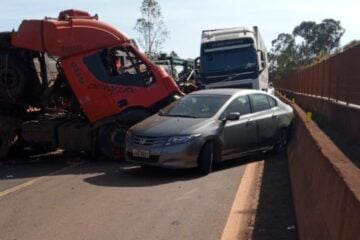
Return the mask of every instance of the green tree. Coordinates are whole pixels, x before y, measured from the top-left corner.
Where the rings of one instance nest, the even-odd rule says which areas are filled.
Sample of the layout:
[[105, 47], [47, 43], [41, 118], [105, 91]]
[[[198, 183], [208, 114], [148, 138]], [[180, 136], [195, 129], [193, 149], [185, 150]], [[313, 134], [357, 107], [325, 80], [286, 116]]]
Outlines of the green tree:
[[303, 65], [311, 64], [312, 62], [325, 55], [329, 55], [334, 52], [339, 48], [340, 40], [343, 35], [345, 31], [341, 26], [339, 21], [336, 21], [332, 19], [324, 19], [321, 23], [317, 24], [314, 22], [302, 22], [299, 26], [295, 27], [293, 31], [293, 35], [295, 38], [299, 38], [301, 43], [299, 45], [300, 63]]
[[143, 0], [140, 9], [141, 17], [137, 19], [136, 24], [134, 28], [140, 35], [138, 39], [137, 39], [142, 48], [144, 48], [147, 54], [152, 58], [159, 54], [159, 50], [160, 51], [164, 42], [168, 37], [169, 33], [164, 23], [160, 5], [156, 0]]
[[284, 33], [279, 34], [277, 38], [272, 41], [272, 47], [269, 53], [270, 65], [270, 77], [273, 79], [283, 78], [287, 75], [299, 68], [306, 66], [326, 57], [339, 50], [340, 40], [345, 31], [341, 26], [339, 21], [336, 21], [332, 19], [325, 19], [320, 23], [318, 24], [312, 21], [305, 21], [294, 28], [292, 34]]
[[295, 70], [298, 64], [298, 54], [297, 47], [295, 42], [295, 38], [290, 34], [283, 33], [278, 35], [277, 39], [272, 41], [272, 47], [270, 53], [269, 51], [270, 70], [269, 74], [271, 79], [278, 79], [282, 77]]

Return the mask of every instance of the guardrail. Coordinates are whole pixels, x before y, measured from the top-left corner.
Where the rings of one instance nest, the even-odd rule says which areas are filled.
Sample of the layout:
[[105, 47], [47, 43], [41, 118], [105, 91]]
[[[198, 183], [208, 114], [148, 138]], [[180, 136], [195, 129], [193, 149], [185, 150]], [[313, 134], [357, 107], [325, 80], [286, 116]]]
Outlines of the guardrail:
[[360, 45], [358, 45], [334, 56], [313, 66], [310, 66], [291, 75], [286, 79], [278, 80], [274, 81], [275, 88], [282, 90], [286, 90], [298, 93], [317, 96], [317, 97], [335, 100], [344, 102], [348, 105], [351, 104], [360, 105]]

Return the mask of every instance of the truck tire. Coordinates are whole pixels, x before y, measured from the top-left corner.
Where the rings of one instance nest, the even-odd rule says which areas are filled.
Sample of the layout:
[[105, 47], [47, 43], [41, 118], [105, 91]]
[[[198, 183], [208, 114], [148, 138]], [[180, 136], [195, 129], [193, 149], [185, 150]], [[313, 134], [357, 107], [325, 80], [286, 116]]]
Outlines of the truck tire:
[[151, 115], [146, 109], [140, 108], [135, 108], [121, 114], [110, 121], [104, 122], [99, 126], [97, 131], [96, 140], [97, 152], [99, 152], [108, 159], [113, 160], [123, 160], [125, 152], [125, 139], [127, 131], [131, 126], [143, 120]]
[[114, 123], [110, 123], [102, 126], [98, 129], [96, 145], [100, 153], [108, 159], [113, 160], [119, 160], [123, 159], [124, 155], [124, 148], [126, 132], [127, 128], [118, 125], [118, 124]]
[[29, 95], [29, 89], [27, 88], [31, 83], [33, 81], [31, 72], [29, 71], [28, 66], [19, 59], [6, 55], [0, 55], [0, 94], [1, 98], [7, 101], [15, 101], [19, 100], [23, 98], [27, 95]]

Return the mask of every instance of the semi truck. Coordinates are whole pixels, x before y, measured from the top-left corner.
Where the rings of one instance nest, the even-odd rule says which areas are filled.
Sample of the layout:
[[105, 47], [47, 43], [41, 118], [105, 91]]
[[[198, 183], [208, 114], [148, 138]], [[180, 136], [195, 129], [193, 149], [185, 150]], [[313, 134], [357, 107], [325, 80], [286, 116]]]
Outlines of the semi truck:
[[10, 150], [30, 148], [48, 151], [59, 149], [89, 153], [95, 156], [101, 155], [114, 159], [122, 158], [125, 133], [130, 126], [144, 119], [183, 95], [170, 75], [160, 67], [149, 60], [125, 34], [106, 23], [99, 20], [97, 15], [92, 16], [87, 12], [79, 10], [66, 10], [59, 13], [59, 17], [30, 20], [23, 20], [17, 31], [0, 33], [0, 159], [6, 157]]
[[267, 91], [268, 87], [268, 61], [266, 48], [257, 26], [251, 28], [242, 27], [221, 29], [207, 30], [202, 31], [201, 45], [199, 61], [199, 75], [198, 80], [200, 85], [204, 88], [224, 88], [228, 87], [235, 88], [242, 88], [257, 89]]

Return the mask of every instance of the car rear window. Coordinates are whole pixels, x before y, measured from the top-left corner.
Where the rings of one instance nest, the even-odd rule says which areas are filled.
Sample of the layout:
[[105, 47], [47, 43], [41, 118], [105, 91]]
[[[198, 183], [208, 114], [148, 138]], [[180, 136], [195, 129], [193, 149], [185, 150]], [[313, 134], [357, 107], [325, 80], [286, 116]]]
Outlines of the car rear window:
[[263, 94], [255, 94], [251, 95], [251, 96], [253, 112], [257, 112], [262, 111], [269, 109], [270, 109], [270, 104], [268, 98], [268, 96]]
[[269, 96], [267, 96], [269, 101], [270, 107], [273, 108], [277, 106], [278, 105], [276, 100], [273, 98]]

